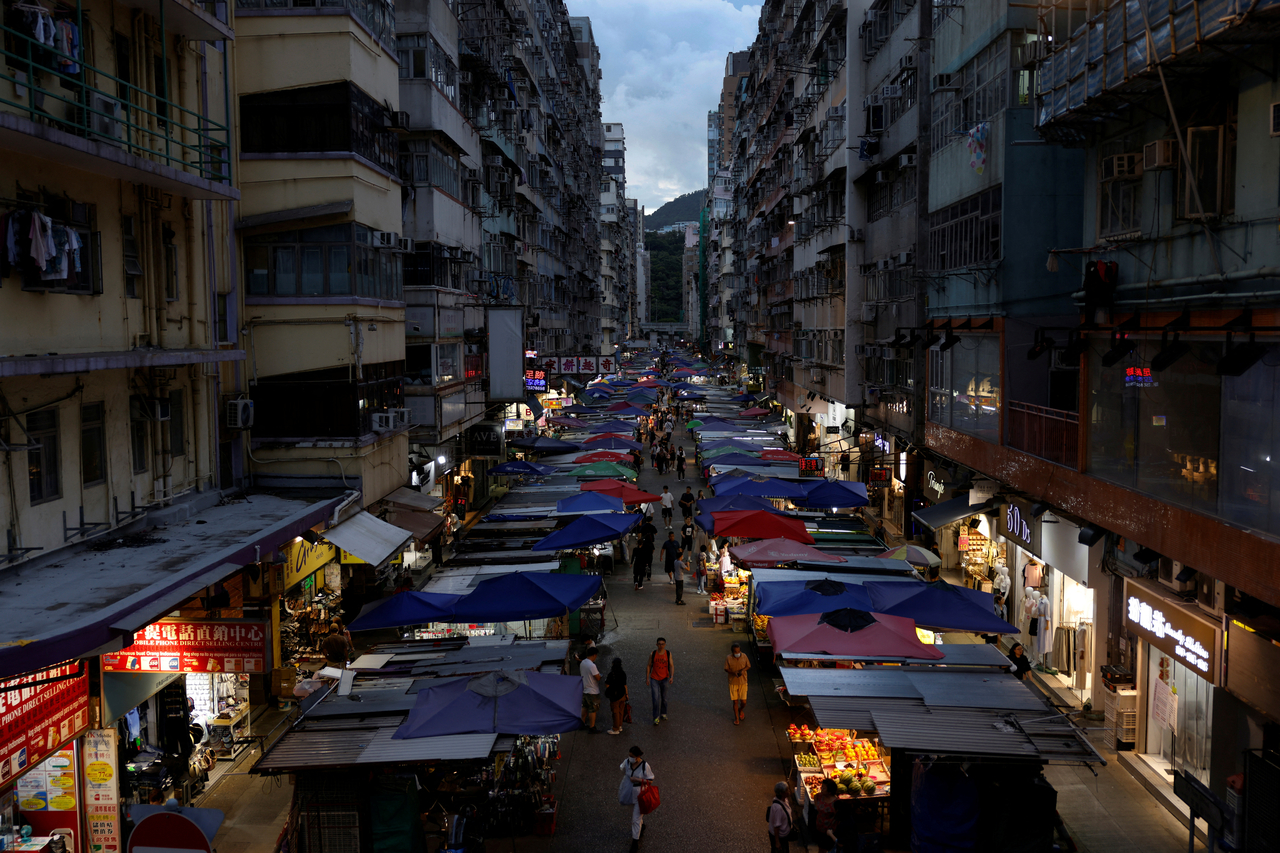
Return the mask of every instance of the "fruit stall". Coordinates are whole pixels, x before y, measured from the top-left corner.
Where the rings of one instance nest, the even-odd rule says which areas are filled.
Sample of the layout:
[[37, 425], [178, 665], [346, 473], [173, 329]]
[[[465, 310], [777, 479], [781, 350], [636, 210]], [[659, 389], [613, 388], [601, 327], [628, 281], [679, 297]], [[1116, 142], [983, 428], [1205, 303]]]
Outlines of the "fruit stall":
[[718, 624], [731, 624], [736, 631], [746, 631], [748, 612], [747, 592], [749, 588], [750, 572], [746, 570], [731, 568], [718, 578], [718, 590], [711, 593], [709, 597], [709, 609], [714, 621]]
[[793, 725], [788, 728], [788, 737], [793, 742], [797, 776], [795, 789], [802, 805], [807, 806], [820, 791], [823, 779], [830, 778], [836, 782], [840, 797], [845, 800], [887, 798], [890, 792], [890, 764], [888, 751], [879, 745], [877, 739], [860, 738], [855, 730], [811, 728]]

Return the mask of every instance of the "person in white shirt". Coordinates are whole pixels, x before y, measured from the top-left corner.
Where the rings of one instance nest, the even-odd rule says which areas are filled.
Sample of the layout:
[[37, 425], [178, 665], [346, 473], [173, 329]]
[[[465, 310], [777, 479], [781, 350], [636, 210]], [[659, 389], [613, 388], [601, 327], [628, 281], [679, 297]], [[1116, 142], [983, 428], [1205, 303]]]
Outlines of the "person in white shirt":
[[598, 734], [595, 724], [600, 702], [600, 674], [595, 662], [598, 652], [597, 648], [591, 646], [585, 650], [583, 659], [580, 665], [580, 673], [583, 684], [582, 715], [583, 726], [589, 734]]
[[666, 528], [670, 529], [671, 527], [675, 497], [670, 491], [668, 486], [664, 486], [661, 497], [662, 515]]
[[631, 828], [632, 840], [630, 851], [634, 853], [639, 850], [639, 841], [643, 828], [643, 817], [640, 811], [639, 795], [645, 782], [651, 782], [655, 778], [652, 770], [643, 758], [643, 752], [639, 746], [632, 746], [627, 757], [619, 767], [623, 774], [619, 788], [619, 800], [621, 804], [633, 806]]

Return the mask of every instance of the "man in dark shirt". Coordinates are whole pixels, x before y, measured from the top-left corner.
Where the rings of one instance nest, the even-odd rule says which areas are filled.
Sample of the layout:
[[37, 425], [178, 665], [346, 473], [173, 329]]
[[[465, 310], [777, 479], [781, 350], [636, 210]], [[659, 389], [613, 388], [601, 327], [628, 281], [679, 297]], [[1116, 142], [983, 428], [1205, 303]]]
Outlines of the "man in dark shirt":
[[673, 574], [675, 561], [681, 552], [680, 545], [675, 538], [675, 531], [668, 532], [668, 539], [663, 543], [661, 548], [664, 561], [664, 569], [669, 578], [669, 584], [674, 584]]
[[694, 504], [696, 499], [692, 491], [692, 487], [686, 487], [686, 492], [682, 494], [679, 500], [679, 504], [682, 511], [682, 515], [685, 520], [692, 518]]
[[641, 590], [647, 573], [651, 575], [651, 565], [654, 552], [654, 541], [651, 537], [647, 539], [642, 537], [640, 544], [633, 550], [633, 581], [636, 590]]

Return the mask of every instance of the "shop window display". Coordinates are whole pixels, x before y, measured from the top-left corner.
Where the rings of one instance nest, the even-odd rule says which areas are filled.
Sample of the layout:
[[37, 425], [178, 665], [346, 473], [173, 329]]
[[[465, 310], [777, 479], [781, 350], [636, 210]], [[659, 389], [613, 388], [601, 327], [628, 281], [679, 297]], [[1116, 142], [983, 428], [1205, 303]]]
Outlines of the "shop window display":
[[946, 351], [935, 349], [929, 351], [929, 421], [994, 443], [998, 441], [1001, 404], [999, 337], [989, 335], [961, 335], [958, 343]]
[[1147, 644], [1146, 741], [1143, 758], [1160, 772], [1182, 770], [1208, 785], [1212, 722], [1212, 686], [1174, 658]]

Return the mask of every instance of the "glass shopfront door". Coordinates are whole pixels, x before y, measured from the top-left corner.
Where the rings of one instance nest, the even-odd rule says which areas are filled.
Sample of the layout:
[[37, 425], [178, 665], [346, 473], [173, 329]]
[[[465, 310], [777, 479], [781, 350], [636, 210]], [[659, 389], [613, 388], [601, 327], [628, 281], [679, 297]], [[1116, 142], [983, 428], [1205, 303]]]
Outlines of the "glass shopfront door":
[[1175, 658], [1147, 644], [1147, 671], [1145, 709], [1147, 722], [1144, 758], [1160, 770], [1182, 770], [1208, 785], [1212, 721], [1212, 684], [1195, 674]]

